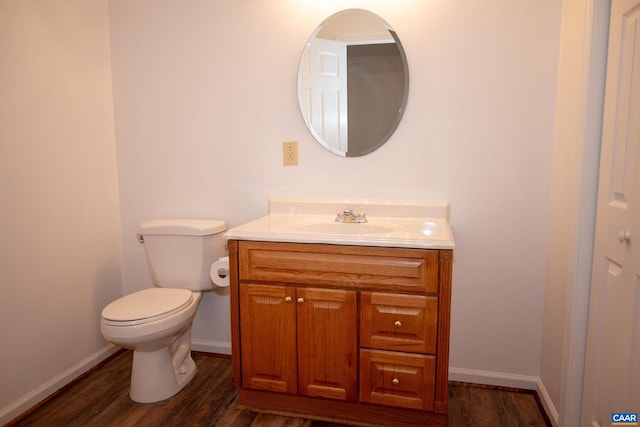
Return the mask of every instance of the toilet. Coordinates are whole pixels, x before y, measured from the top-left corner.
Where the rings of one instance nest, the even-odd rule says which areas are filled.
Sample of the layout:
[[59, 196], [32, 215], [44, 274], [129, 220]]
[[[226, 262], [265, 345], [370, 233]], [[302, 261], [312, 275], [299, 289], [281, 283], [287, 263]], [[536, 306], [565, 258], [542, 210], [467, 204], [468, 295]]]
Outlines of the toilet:
[[155, 287], [129, 294], [107, 305], [102, 312], [101, 329], [104, 338], [115, 345], [133, 350], [130, 396], [134, 402], [149, 404], [165, 401], [180, 392], [195, 376], [196, 366], [191, 356], [191, 325], [203, 292], [212, 289], [210, 274], [211, 264], [224, 255], [225, 248], [223, 234], [226, 228], [225, 222], [216, 220], [170, 219], [145, 221], [140, 226], [140, 239], [143, 243], [150, 272]]

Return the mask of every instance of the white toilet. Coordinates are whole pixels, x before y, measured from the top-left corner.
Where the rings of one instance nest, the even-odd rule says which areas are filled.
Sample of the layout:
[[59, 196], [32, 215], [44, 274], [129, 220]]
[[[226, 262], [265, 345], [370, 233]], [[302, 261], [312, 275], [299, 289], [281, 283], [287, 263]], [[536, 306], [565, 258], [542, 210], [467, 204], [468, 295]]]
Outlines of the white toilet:
[[174, 219], [146, 221], [140, 225], [140, 234], [143, 240], [148, 264], [155, 287], [130, 294], [110, 303], [102, 312], [101, 331], [105, 339], [116, 345], [134, 350], [130, 394], [131, 400], [141, 403], [154, 403], [161, 402], [175, 395], [190, 382], [196, 372], [196, 367], [191, 355], [191, 325], [201, 297], [201, 292], [212, 289], [210, 274], [211, 264], [223, 255], [225, 251], [223, 233], [227, 227], [223, 221]]

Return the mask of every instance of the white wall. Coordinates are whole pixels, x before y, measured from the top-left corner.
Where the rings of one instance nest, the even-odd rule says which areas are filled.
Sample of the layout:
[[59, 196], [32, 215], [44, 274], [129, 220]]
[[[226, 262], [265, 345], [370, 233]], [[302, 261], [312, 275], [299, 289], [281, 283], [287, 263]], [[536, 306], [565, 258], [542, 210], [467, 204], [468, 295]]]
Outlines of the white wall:
[[0, 198], [0, 347], [0, 425], [6, 422], [94, 364], [108, 353], [99, 330], [100, 312], [107, 303], [122, 294], [121, 247], [116, 161], [113, 124], [106, 1], [62, 0], [54, 2], [20, 0], [0, 2]]
[[[141, 249], [134, 240], [139, 222], [152, 217], [207, 217], [224, 219], [231, 227], [266, 214], [268, 195], [342, 196], [450, 199], [452, 208], [451, 219], [457, 244], [454, 268], [451, 349], [451, 369], [456, 379], [531, 385], [539, 377], [549, 208], [561, 3], [554, 0], [423, 1], [407, 0], [329, 0], [191, 1], [111, 0], [109, 4], [116, 139], [117, 143], [126, 293], [151, 286]], [[296, 74], [303, 45], [317, 24], [335, 11], [353, 7], [366, 8], [382, 16], [395, 28], [405, 48], [410, 68], [409, 102], [402, 123], [387, 144], [373, 154], [360, 158], [338, 158], [314, 143], [296, 106]], [[195, 326], [195, 337], [203, 348], [217, 349], [229, 342], [226, 295], [209, 294], [202, 304]], [[281, 141], [299, 140], [300, 166], [282, 166]]]

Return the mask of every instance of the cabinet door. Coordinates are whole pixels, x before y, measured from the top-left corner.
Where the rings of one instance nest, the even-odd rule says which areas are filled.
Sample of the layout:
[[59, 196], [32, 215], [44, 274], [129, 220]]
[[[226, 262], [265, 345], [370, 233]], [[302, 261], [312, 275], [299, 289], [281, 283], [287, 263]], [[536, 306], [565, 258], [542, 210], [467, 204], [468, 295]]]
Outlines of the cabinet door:
[[310, 288], [298, 288], [297, 294], [298, 370], [298, 393], [304, 395], [351, 401], [355, 401], [357, 396], [357, 299], [355, 291]]
[[271, 391], [291, 393], [296, 393], [297, 389], [296, 360], [296, 317], [295, 288], [273, 285], [261, 285], [242, 283], [240, 287], [240, 319], [242, 355], [242, 387]]

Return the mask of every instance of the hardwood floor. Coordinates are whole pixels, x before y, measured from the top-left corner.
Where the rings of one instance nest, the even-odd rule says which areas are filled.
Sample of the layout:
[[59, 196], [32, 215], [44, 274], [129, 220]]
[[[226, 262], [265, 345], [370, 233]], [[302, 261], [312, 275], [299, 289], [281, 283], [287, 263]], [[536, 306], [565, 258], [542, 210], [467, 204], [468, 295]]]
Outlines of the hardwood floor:
[[[161, 405], [139, 405], [131, 402], [128, 395], [132, 352], [126, 351], [118, 354], [36, 407], [12, 421], [7, 426], [32, 426], [36, 427], [87, 426], [158, 426], [275, 427], [338, 427], [342, 424], [242, 411], [235, 408], [236, 390], [230, 383], [230, 359], [203, 353], [192, 353], [199, 369], [195, 379], [182, 393]], [[534, 393], [505, 389], [500, 389], [461, 383], [450, 383], [447, 427], [546, 426], [550, 425], [541, 410]]]

